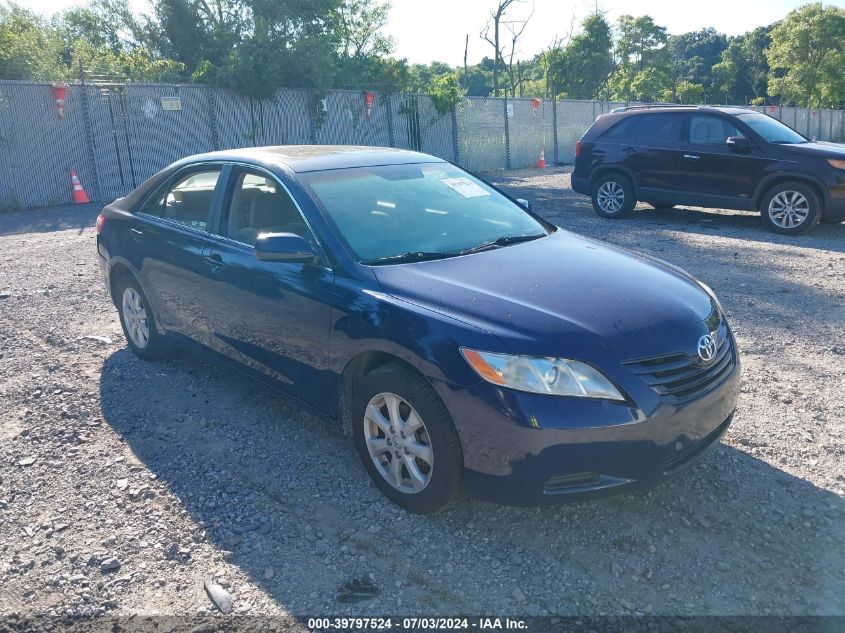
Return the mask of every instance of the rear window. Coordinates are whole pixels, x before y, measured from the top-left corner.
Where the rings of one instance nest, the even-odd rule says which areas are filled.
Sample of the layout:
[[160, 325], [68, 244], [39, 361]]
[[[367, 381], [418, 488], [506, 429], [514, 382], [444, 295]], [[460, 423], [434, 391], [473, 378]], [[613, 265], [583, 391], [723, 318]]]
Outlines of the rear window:
[[682, 115], [674, 114], [651, 114], [640, 116], [635, 137], [637, 140], [662, 142], [680, 142], [684, 119]]
[[615, 139], [620, 139], [631, 138], [636, 122], [636, 117], [629, 117], [620, 121], [615, 124], [601, 136], [601, 138], [610, 140]]

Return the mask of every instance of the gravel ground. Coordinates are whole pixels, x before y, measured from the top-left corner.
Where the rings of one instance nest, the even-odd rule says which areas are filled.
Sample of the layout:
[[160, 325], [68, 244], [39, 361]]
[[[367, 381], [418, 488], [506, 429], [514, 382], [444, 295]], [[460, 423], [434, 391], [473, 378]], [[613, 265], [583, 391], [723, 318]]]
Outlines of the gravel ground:
[[[693, 469], [649, 492], [541, 509], [515, 509], [470, 500], [435, 518], [412, 517], [388, 503], [369, 482], [348, 439], [336, 429], [272, 398], [232, 374], [188, 355], [155, 365], [140, 361], [128, 351], [95, 261], [94, 206], [0, 215], [0, 614], [217, 614], [204, 585], [209, 581], [229, 594], [235, 614], [507, 613], [512, 614], [845, 614], [845, 238], [845, 225], [821, 226], [805, 237], [779, 237], [763, 231], [756, 215], [725, 211], [643, 209], [628, 220], [604, 221], [570, 190], [566, 169], [495, 176], [511, 193], [533, 199], [537, 212], [567, 229], [661, 257], [683, 267], [716, 289], [733, 324], [742, 354], [744, 385], [736, 419], [721, 444]], [[356, 603], [340, 587], [361, 576], [373, 582], [373, 596]]]

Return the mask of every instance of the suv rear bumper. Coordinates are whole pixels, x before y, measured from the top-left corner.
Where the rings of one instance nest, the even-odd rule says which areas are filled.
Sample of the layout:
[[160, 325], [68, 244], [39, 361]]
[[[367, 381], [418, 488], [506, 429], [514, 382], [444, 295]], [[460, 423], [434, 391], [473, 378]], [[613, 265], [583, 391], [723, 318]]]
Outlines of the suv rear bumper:
[[571, 175], [571, 188], [576, 192], [585, 195], [591, 195], [589, 189], [589, 179], [579, 176]]

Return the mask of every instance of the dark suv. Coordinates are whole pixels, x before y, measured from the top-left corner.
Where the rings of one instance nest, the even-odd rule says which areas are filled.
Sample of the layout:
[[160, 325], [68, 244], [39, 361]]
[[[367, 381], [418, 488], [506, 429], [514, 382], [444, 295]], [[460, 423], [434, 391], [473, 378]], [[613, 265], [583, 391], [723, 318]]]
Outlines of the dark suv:
[[772, 117], [745, 108], [694, 106], [635, 106], [615, 110], [598, 118], [576, 145], [575, 169], [572, 175], [572, 187], [576, 192], [591, 196], [595, 211], [603, 217], [614, 218], [630, 215], [638, 199], [660, 209], [681, 205], [759, 211], [764, 225], [775, 233], [794, 234], [805, 232], [819, 222], [836, 223], [845, 221], [845, 145], [811, 141]]

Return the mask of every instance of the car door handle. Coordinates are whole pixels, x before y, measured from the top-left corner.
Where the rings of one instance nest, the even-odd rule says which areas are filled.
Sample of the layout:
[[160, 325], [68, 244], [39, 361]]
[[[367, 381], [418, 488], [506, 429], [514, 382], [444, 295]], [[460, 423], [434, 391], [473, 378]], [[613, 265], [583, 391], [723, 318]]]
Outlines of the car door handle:
[[623, 150], [622, 151], [627, 154], [632, 154], [637, 152], [636, 148], [632, 147], [628, 146], [630, 147], [623, 148]]
[[209, 266], [212, 273], [218, 273], [221, 269], [223, 265], [223, 261], [221, 255], [214, 253], [209, 255], [205, 256], [205, 260]]
[[131, 238], [136, 241], [139, 240], [143, 237], [144, 233], [140, 228], [134, 227], [129, 229], [130, 235], [131, 233]]
[[692, 160], [696, 160], [700, 159], [700, 155], [685, 154], [682, 156], [686, 159]]

